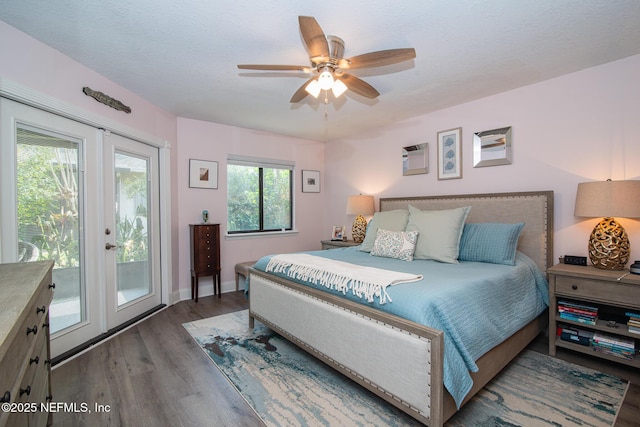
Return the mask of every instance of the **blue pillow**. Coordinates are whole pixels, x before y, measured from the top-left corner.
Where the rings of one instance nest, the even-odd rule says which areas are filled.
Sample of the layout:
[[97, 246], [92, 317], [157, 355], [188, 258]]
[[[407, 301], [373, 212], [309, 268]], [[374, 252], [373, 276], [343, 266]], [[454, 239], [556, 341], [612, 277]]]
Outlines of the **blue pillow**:
[[509, 265], [514, 265], [518, 240], [525, 223], [521, 222], [516, 224], [490, 223], [469, 223], [465, 224], [460, 242], [460, 247], [459, 260], [491, 263]]

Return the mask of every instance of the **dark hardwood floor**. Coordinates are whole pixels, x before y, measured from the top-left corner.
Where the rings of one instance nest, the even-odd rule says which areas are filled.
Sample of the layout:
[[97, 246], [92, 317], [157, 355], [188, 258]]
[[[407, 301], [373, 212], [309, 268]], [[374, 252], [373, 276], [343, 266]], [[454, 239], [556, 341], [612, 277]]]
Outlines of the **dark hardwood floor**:
[[[53, 415], [54, 426], [237, 426], [265, 426], [252, 409], [228, 382], [183, 328], [183, 323], [248, 308], [247, 301], [242, 292], [224, 293], [222, 298], [206, 297], [200, 298], [198, 303], [182, 301], [155, 314], [71, 360], [54, 367], [52, 378], [54, 401], [77, 406], [77, 412], [72, 411], [72, 407], [63, 408]], [[615, 427], [640, 426], [640, 372], [636, 369], [559, 349], [557, 357], [621, 377], [632, 382]], [[528, 347], [547, 355], [547, 339], [542, 334]]]

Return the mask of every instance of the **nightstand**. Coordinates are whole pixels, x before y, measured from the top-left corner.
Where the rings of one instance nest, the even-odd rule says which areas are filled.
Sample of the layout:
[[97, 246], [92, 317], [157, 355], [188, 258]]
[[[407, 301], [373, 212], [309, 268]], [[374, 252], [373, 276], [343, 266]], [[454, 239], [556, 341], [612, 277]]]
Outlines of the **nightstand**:
[[342, 248], [345, 247], [357, 246], [361, 244], [362, 243], [357, 243], [352, 240], [343, 241], [337, 240], [324, 240], [322, 241], [321, 242], [322, 246], [322, 250]]
[[[580, 266], [559, 264], [548, 269], [549, 285], [549, 354], [553, 356], [556, 352], [556, 348], [560, 347], [640, 368], [640, 355], [636, 354], [631, 360], [620, 356], [594, 350], [593, 342], [589, 339], [580, 339], [573, 337], [574, 341], [567, 340], [571, 334], [563, 339], [558, 335], [558, 324], [562, 328], [581, 331], [581, 336], [587, 337], [593, 334], [603, 334], [622, 341], [633, 340], [636, 349], [640, 344], [640, 334], [630, 332], [627, 323], [628, 319], [627, 312], [640, 313], [640, 275], [630, 274], [628, 270], [614, 271], [598, 269], [591, 266]], [[581, 305], [597, 310], [597, 320], [590, 322], [589, 316], [583, 317], [579, 312]], [[569, 307], [573, 313], [572, 305], [575, 305], [578, 315], [569, 314], [574, 320], [560, 317], [559, 305], [566, 313]]]

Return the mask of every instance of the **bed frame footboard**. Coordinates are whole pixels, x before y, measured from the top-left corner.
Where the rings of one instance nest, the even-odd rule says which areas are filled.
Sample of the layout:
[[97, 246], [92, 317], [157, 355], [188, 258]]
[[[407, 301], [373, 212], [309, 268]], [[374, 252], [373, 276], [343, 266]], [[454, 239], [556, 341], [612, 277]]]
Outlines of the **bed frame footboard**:
[[443, 333], [438, 331], [323, 292], [310, 289], [284, 279], [275, 279], [251, 268], [250, 273], [250, 326], [257, 319], [305, 350], [421, 422], [431, 426], [441, 426], [443, 422]]

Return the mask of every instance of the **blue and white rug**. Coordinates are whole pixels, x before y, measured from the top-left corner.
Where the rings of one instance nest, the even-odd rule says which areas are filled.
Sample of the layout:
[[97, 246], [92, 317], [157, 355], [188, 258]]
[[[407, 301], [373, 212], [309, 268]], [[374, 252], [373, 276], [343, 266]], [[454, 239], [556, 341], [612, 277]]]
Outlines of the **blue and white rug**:
[[[248, 314], [246, 310], [183, 324], [185, 328], [267, 425], [273, 426], [417, 426], [421, 424], [308, 354], [258, 322], [253, 330], [248, 330]], [[534, 352], [525, 350], [522, 354], [447, 422], [445, 426], [612, 426], [623, 398], [628, 383], [615, 377]]]

